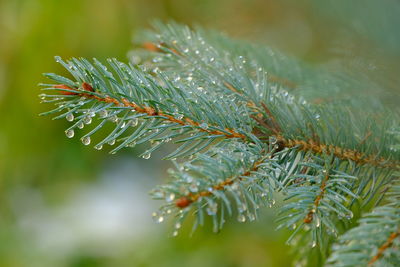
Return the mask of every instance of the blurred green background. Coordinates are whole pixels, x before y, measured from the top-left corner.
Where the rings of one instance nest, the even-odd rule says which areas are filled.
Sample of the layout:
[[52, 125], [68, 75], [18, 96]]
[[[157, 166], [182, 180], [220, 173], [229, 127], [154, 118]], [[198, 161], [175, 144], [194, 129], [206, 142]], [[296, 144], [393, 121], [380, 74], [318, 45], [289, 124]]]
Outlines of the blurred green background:
[[50, 107], [39, 104], [37, 83], [45, 81], [42, 72], [65, 73], [52, 57], [59, 55], [65, 58], [76, 56], [104, 59], [111, 56], [126, 61], [128, 51], [133, 48], [132, 37], [138, 30], [149, 26], [152, 19], [173, 20], [191, 25], [196, 24], [223, 31], [235, 37], [264, 43], [313, 63], [329, 63], [339, 60], [351, 68], [360, 70], [382, 84], [388, 96], [388, 105], [396, 106], [399, 102], [400, 38], [400, 6], [398, 1], [350, 1], [192, 0], [0, 0], [0, 266], [289, 266], [291, 261], [290, 249], [284, 242], [288, 232], [274, 230], [273, 218], [266, 210], [258, 222], [250, 224], [229, 223], [221, 234], [214, 234], [206, 227], [189, 237], [189, 229], [185, 229], [178, 237], [172, 239], [169, 224], [159, 225], [152, 222], [150, 214], [159, 205], [146, 195], [149, 190], [164, 179], [168, 163], [160, 160], [162, 152], [149, 160], [137, 159], [138, 151], [126, 150], [116, 155], [81, 145], [78, 138], [67, 139], [63, 131], [68, 125], [66, 121], [54, 121], [37, 115]]

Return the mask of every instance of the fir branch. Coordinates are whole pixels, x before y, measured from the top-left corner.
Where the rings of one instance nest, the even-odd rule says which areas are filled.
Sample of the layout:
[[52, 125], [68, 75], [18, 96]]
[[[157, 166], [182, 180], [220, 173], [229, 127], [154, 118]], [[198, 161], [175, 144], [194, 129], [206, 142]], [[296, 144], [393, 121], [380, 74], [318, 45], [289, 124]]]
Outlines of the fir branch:
[[295, 230], [287, 242], [290, 243], [296, 235], [302, 230], [306, 232], [311, 230], [312, 237], [311, 247], [315, 247], [318, 244], [322, 245], [324, 243], [322, 233], [330, 235], [337, 235], [338, 231], [336, 225], [338, 218], [344, 218], [351, 219], [354, 215], [348, 207], [351, 202], [351, 198], [357, 197], [351, 190], [351, 181], [357, 179], [340, 171], [331, 168], [335, 166], [334, 162], [330, 162], [333, 158], [321, 159], [312, 156], [312, 163], [307, 162], [310, 158], [298, 164], [302, 170], [300, 173], [296, 173], [291, 176], [289, 184], [283, 193], [287, 195], [285, 199], [286, 203], [280, 211], [281, 216], [279, 220], [281, 222], [277, 229], [284, 227]]
[[373, 265], [373, 264], [381, 258], [384, 254], [386, 250], [392, 246], [396, 238], [400, 236], [400, 229], [397, 230], [397, 231], [390, 234], [388, 239], [387, 239], [383, 245], [378, 248], [378, 251], [372, 258], [368, 263], [369, 266]]
[[[55, 118], [66, 118], [72, 122], [75, 118], [72, 113], [81, 113], [80, 120], [66, 131], [67, 137], [74, 137], [74, 127], [82, 128], [85, 122], [89, 125], [92, 121], [91, 117], [99, 113], [102, 121], [97, 127], [82, 139], [83, 144], [90, 144], [90, 136], [103, 127], [105, 119], [117, 124], [124, 121], [120, 126], [122, 130], [117, 128], [105, 139], [95, 146], [100, 149], [104, 143], [112, 141], [137, 125], [139, 119], [144, 123], [131, 134], [119, 139], [122, 143], [110, 152], [114, 153], [123, 147], [154, 140], [157, 144], [142, 155], [147, 158], [149, 154], [165, 141], [173, 139], [182, 145], [167, 157], [188, 156], [204, 149], [214, 141], [219, 142], [225, 138], [237, 138], [247, 142], [252, 123], [250, 118], [241, 115], [247, 112], [244, 107], [239, 107], [234, 103], [222, 100], [216, 106], [211, 97], [206, 97], [179, 82], [173, 83], [160, 73], [149, 74], [139, 68], [124, 64], [115, 60], [110, 60], [109, 63], [119, 78], [119, 80], [103, 65], [95, 59], [95, 66], [83, 59], [79, 60], [75, 59], [65, 62], [58, 58], [57, 60], [69, 70], [76, 80], [76, 83], [64, 77], [53, 74], [46, 75], [59, 84], [45, 85], [44, 90], [58, 90], [60, 95], [40, 95], [47, 103], [51, 99], [58, 107], [51, 111], [42, 114], [45, 115], [68, 110]], [[88, 108], [88, 105], [94, 103], [93, 108]], [[133, 112], [134, 116], [128, 115], [129, 111]], [[135, 119], [134, 123], [130, 123], [129, 119]], [[121, 117], [117, 117], [118, 114], [126, 114]], [[196, 105], [188, 106], [188, 102]], [[224, 114], [230, 114], [229, 118]], [[178, 139], [179, 135], [184, 138]]]
[[[124, 107], [131, 108], [131, 110], [140, 113], [148, 115], [150, 117], [160, 117], [164, 120], [172, 123], [176, 123], [180, 125], [185, 126], [197, 127], [200, 131], [205, 132], [211, 135], [223, 135], [227, 138], [235, 138], [246, 139], [245, 135], [238, 133], [233, 130], [226, 128], [222, 131], [216, 130], [211, 130], [205, 129], [200, 126], [200, 123], [196, 122], [189, 118], [183, 117], [182, 119], [178, 119], [171, 115], [165, 113], [161, 110], [156, 110], [155, 108], [148, 106], [140, 106], [126, 99], [127, 98], [118, 99], [107, 96], [90, 94], [85, 92], [81, 93], [73, 92], [74, 89], [62, 84], [53, 86], [57, 89], [67, 89], [70, 91], [65, 91], [60, 94], [65, 95], [74, 95], [88, 99], [94, 99], [100, 102], [110, 103], [117, 107]], [[83, 83], [82, 86], [83, 90], [88, 91], [94, 92], [95, 90], [91, 85], [87, 83]], [[216, 127], [211, 127], [212, 128], [218, 128]]]
[[371, 212], [364, 215], [359, 221], [359, 225], [351, 229], [339, 238], [338, 243], [333, 248], [333, 252], [328, 262], [334, 266], [397, 266], [400, 262], [400, 252], [398, 248], [400, 244], [399, 234], [400, 224], [400, 185], [392, 186], [391, 191], [387, 193], [387, 204], [374, 208]]
[[[247, 145], [227, 140], [204, 154], [199, 154], [191, 161], [177, 166], [177, 171], [171, 171], [171, 178], [168, 184], [159, 187], [151, 193], [155, 199], [166, 200], [167, 204], [161, 207], [159, 211], [154, 214], [156, 221], [170, 215], [176, 215], [176, 220], [179, 226], [192, 209], [196, 220], [193, 228], [203, 224], [205, 213], [213, 218], [214, 231], [221, 229], [225, 221], [226, 212], [231, 217], [234, 213], [233, 207], [236, 207], [239, 222], [246, 222], [246, 217], [251, 221], [256, 219], [258, 207], [274, 204], [273, 195], [274, 190], [281, 187], [280, 182], [285, 174], [277, 174], [276, 170], [280, 168], [277, 159], [272, 158], [273, 154], [277, 156], [282, 152], [272, 151], [262, 143]], [[218, 165], [218, 170], [214, 169]]]
[[263, 157], [259, 160], [254, 162], [252, 166], [247, 170], [241, 174], [236, 175], [232, 177], [227, 178], [223, 181], [211, 187], [212, 190], [203, 191], [193, 194], [195, 193], [189, 193], [188, 195], [180, 197], [176, 202], [176, 206], [180, 208], [185, 208], [191, 204], [197, 201], [199, 198], [204, 197], [210, 196], [214, 190], [225, 190], [227, 186], [231, 186], [234, 182], [240, 181], [244, 179], [243, 177], [250, 176], [252, 173], [257, 171], [262, 163], [265, 161], [266, 157]]
[[[287, 147], [297, 147], [302, 150], [307, 150], [317, 154], [326, 153], [333, 155], [343, 160], [351, 160], [361, 165], [367, 164], [383, 168], [399, 169], [400, 161], [394, 160], [393, 154], [387, 157], [379, 156], [383, 148], [363, 152], [366, 147], [373, 148], [366, 141], [365, 136], [374, 136], [382, 131], [376, 127], [374, 131], [368, 130], [367, 134], [361, 134], [365, 137], [356, 144], [338, 144], [337, 140], [329, 140], [325, 143], [315, 139], [326, 130], [320, 131], [321, 126], [309, 120], [311, 116], [294, 116], [301, 120], [308, 120], [304, 125], [311, 125], [311, 129], [315, 129], [311, 135], [305, 135], [303, 139], [293, 138], [293, 131], [310, 132], [301, 125], [300, 129], [282, 130], [280, 126], [282, 118], [275, 118], [283, 115], [286, 122], [291, 112], [277, 114], [271, 110], [275, 108], [277, 95], [282, 94], [286, 96], [277, 108], [281, 108], [288, 104], [301, 106], [297, 108], [300, 114], [306, 109], [313, 115], [311, 119], [319, 118], [333, 125], [325, 125], [331, 129], [341, 129], [334, 124], [340, 125], [346, 117], [350, 120], [353, 115], [346, 111], [338, 109], [331, 110], [327, 104], [321, 111], [301, 99], [295, 100], [284, 91], [275, 91], [271, 90], [274, 78], [264, 72], [263, 68], [270, 69], [251, 53], [244, 49], [236, 49], [246, 56], [240, 55], [238, 60], [225, 56], [217, 49], [218, 45], [212, 38], [221, 39], [214, 34], [210, 40], [209, 36], [204, 30], [192, 31], [187, 27], [174, 24], [165, 26], [158, 23], [156, 27], [160, 34], [147, 34], [146, 38], [159, 44], [147, 43], [158, 49], [149, 49], [161, 55], [163, 60], [157, 59], [157, 64], [163, 66], [163, 61], [166, 65], [163, 71], [172, 71], [172, 80], [177, 72], [181, 75], [189, 68], [190, 74], [196, 75], [197, 83], [200, 84], [204, 83], [204, 88], [211, 87], [220, 89], [221, 95], [226, 93], [226, 89], [246, 102], [254, 114], [250, 115], [261, 127], [265, 126], [270, 133], [265, 136], [256, 135], [267, 140], [271, 133]], [[276, 54], [276, 58], [272, 55], [273, 60], [281, 60], [285, 57], [278, 53], [270, 53]], [[358, 132], [351, 123], [348, 123], [350, 133]], [[226, 37], [222, 37], [224, 43], [230, 52], [229, 43]], [[212, 85], [208, 83], [210, 78], [218, 82]], [[225, 70], [220, 70], [223, 65]], [[328, 114], [333, 111], [336, 114]], [[338, 114], [342, 115], [339, 120]], [[231, 43], [236, 42], [229, 39]], [[319, 131], [318, 135], [315, 130]]]

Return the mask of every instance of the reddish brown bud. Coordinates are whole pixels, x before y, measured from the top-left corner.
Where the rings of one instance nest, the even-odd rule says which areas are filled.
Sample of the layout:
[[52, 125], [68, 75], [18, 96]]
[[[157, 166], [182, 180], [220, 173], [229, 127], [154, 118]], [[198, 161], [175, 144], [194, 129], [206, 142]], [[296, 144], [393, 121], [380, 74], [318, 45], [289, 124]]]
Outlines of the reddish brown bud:
[[[63, 84], [57, 84], [59, 85], [54, 85], [54, 88], [61, 89], [74, 90], [74, 89]], [[65, 95], [75, 95], [78, 93], [67, 91], [60, 91], [60, 94]]]
[[161, 50], [161, 49], [157, 47], [154, 43], [148, 42], [144, 42], [142, 45], [143, 48], [149, 51], [154, 52], [160, 52]]
[[93, 87], [89, 84], [85, 82], [83, 83], [82, 84], [82, 88], [87, 91], [94, 92], [94, 91]]
[[182, 197], [178, 199], [177, 199], [175, 203], [177, 207], [182, 208], [184, 208], [188, 206], [192, 203], [191, 199], [187, 198], [189, 197], [184, 196]]

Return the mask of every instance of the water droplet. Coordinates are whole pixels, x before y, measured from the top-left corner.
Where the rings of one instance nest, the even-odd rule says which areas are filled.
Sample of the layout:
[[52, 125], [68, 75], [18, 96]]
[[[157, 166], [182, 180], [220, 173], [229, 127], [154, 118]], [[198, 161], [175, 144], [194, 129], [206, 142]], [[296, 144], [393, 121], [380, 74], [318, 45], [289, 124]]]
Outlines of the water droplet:
[[81, 140], [84, 145], [89, 145], [91, 141], [91, 140], [90, 136], [85, 136], [87, 137], [82, 137]]
[[241, 213], [247, 210], [247, 207], [245, 203], [242, 203], [238, 205], [238, 211]]
[[149, 159], [151, 157], [151, 153], [145, 153], [142, 157], [142, 158], [147, 159]]
[[74, 137], [74, 130], [72, 129], [68, 129], [70, 130], [66, 130], [65, 133], [68, 138], [70, 138]]
[[315, 216], [316, 220], [316, 226], [317, 228], [320, 227], [320, 220], [318, 216]]
[[181, 227], [181, 223], [179, 222], [178, 221], [175, 225], [175, 229], [180, 229]]
[[168, 202], [172, 202], [175, 198], [175, 194], [173, 193], [171, 193], [167, 195], [166, 200]]
[[70, 122], [72, 122], [74, 119], [74, 115], [71, 113], [70, 113], [66, 115], [66, 120]]
[[174, 236], [172, 237], [175, 237], [179, 234], [178, 231], [175, 230], [172, 235]]
[[241, 222], [242, 223], [246, 221], [246, 219], [245, 215], [241, 214], [239, 214], [237, 218], [238, 222]]
[[178, 120], [182, 120], [184, 116], [183, 114], [177, 114], [179, 113], [175, 114], [175, 118]]
[[353, 218], [353, 213], [351, 212], [344, 217], [349, 220]]
[[208, 124], [206, 123], [202, 123], [198, 126], [201, 126], [199, 127], [205, 130], [209, 129], [208, 128]]
[[256, 217], [255, 216], [253, 213], [249, 213], [248, 216], [248, 217], [250, 221], [254, 221]]
[[213, 203], [209, 205], [206, 210], [207, 214], [211, 216], [216, 214], [217, 212], [217, 204], [215, 203]]
[[137, 126], [139, 121], [137, 118], [135, 118], [130, 121], [130, 125], [133, 127]]
[[195, 53], [197, 55], [200, 53], [199, 50], [196, 50]]
[[77, 125], [78, 128], [80, 129], [84, 128], [84, 126], [83, 122], [79, 122]]
[[111, 117], [110, 120], [114, 123], [118, 122], [118, 117], [115, 115]]
[[100, 144], [99, 146], [99, 144], [94, 147], [96, 150], [101, 150], [103, 147], [104, 146]]
[[192, 192], [198, 192], [198, 188], [196, 184], [192, 183], [194, 184], [192, 184], [189, 186], [189, 190]]
[[111, 139], [113, 140], [108, 141], [109, 146], [110, 145], [114, 145], [115, 143], [115, 139]]
[[102, 110], [99, 112], [99, 116], [102, 118], [104, 118], [108, 116], [108, 111], [106, 110]]
[[314, 240], [311, 245], [312, 248], [315, 248], [317, 244], [318, 243]]
[[164, 221], [164, 217], [162, 215], [157, 212], [153, 212], [152, 215], [153, 220], [157, 223], [162, 223]]
[[215, 60], [215, 58], [213, 56], [211, 59], [210, 57], [210, 62], [214, 62]]
[[188, 47], [187, 49], [186, 47], [183, 51], [184, 53], [188, 53], [189, 51]]
[[124, 121], [121, 126], [120, 127], [120, 128], [124, 128], [126, 125], [126, 123]]
[[86, 116], [83, 120], [84, 123], [87, 124], [91, 124], [92, 120], [91, 116]]
[[234, 190], [238, 190], [239, 188], [238, 184], [237, 183], [233, 183], [231, 186], [231, 189]]

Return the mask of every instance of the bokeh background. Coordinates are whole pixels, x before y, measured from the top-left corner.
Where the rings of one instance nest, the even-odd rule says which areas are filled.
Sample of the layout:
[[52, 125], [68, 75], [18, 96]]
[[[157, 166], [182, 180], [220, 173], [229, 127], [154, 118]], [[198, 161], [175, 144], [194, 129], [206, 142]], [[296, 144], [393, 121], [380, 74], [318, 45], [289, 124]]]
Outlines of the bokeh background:
[[81, 145], [79, 138], [67, 139], [63, 131], [68, 125], [66, 121], [52, 121], [37, 115], [50, 107], [39, 104], [37, 83], [45, 81], [42, 72], [65, 72], [55, 62], [53, 56], [58, 55], [66, 58], [74, 56], [104, 59], [111, 56], [126, 61], [128, 51], [133, 48], [132, 37], [138, 30], [148, 27], [153, 19], [173, 20], [191, 25], [196, 24], [226, 32], [234, 37], [267, 44], [311, 63], [327, 63], [341, 61], [348, 67], [365, 73], [383, 86], [388, 106], [396, 108], [399, 104], [400, 58], [400, 3], [395, 0], [331, 1], [245, 0], [0, 0], [0, 266], [74, 266], [289, 266], [291, 261], [290, 247], [284, 244], [289, 233], [276, 230], [270, 210], [265, 210], [258, 222], [249, 224], [229, 223], [221, 233], [215, 234], [207, 227], [199, 230], [191, 237], [187, 228], [177, 237], [172, 238], [169, 224], [158, 225], [151, 221], [151, 212], [157, 208], [158, 203], [150, 199], [147, 193], [154, 185], [162, 182], [169, 164], [161, 160], [162, 151], [148, 160], [137, 158], [141, 150], [126, 150], [114, 155]]

